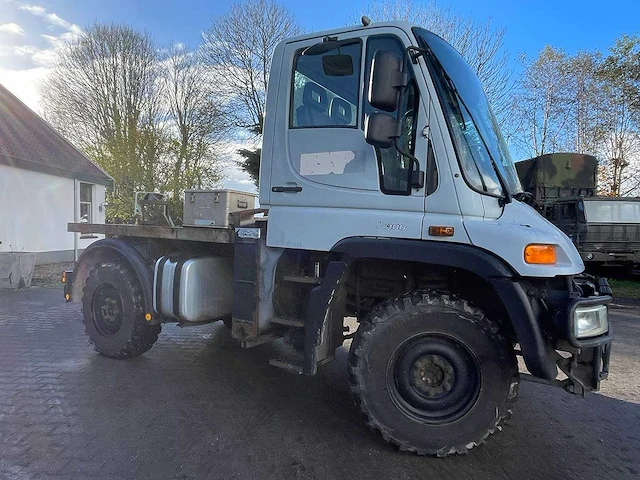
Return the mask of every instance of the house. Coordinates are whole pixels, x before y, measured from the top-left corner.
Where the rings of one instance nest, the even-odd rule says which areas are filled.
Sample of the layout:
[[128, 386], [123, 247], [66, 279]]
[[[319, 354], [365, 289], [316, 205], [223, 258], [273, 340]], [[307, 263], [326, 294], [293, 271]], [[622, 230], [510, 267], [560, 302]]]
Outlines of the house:
[[46, 122], [0, 84], [0, 271], [3, 264], [1, 257], [5, 256], [4, 266], [7, 271], [7, 259], [17, 254], [9, 252], [31, 252], [36, 264], [54, 263], [74, 260], [74, 251], [81, 251], [99, 237], [86, 238], [67, 232], [67, 222], [79, 221], [105, 223], [105, 190], [114, 186], [112, 178], [59, 134]]

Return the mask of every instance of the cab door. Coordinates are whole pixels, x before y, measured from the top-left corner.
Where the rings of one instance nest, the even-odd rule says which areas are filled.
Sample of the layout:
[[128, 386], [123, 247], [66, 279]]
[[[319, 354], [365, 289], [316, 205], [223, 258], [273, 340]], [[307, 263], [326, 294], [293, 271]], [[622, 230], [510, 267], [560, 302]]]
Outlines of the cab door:
[[[373, 55], [380, 48], [404, 57], [404, 49], [411, 43], [403, 30], [391, 27], [374, 28], [366, 30], [364, 37], [362, 31], [337, 35], [338, 47], [321, 53], [307, 54], [304, 49], [321, 42], [322, 38], [290, 43], [284, 49], [274, 121], [273, 144], [262, 156], [271, 161], [267, 242], [269, 246], [327, 251], [345, 237], [368, 236], [420, 239], [424, 213], [425, 188], [411, 186], [411, 162], [394, 149], [378, 149], [366, 143], [363, 130], [365, 115], [374, 111], [367, 101], [367, 88]], [[426, 109], [410, 62], [406, 62], [411, 79], [401, 106], [394, 114], [402, 123], [402, 145], [419, 159], [423, 172], [426, 164], [426, 139], [417, 133], [426, 125]]]

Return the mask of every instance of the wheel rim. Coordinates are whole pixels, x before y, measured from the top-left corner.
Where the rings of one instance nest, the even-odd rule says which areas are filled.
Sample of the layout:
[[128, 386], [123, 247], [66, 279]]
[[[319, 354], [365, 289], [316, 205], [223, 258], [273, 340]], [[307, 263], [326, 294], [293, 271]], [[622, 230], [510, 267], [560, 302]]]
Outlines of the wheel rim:
[[417, 421], [435, 424], [449, 423], [462, 417], [475, 405], [480, 391], [481, 379], [479, 363], [467, 347], [454, 338], [440, 335], [423, 335], [409, 339], [402, 343], [391, 356], [387, 371], [387, 386], [393, 402], [407, 416]]
[[93, 323], [100, 334], [107, 337], [115, 335], [119, 330], [122, 324], [123, 316], [123, 311], [122, 300], [119, 291], [111, 283], [101, 283], [94, 293], [92, 300]]

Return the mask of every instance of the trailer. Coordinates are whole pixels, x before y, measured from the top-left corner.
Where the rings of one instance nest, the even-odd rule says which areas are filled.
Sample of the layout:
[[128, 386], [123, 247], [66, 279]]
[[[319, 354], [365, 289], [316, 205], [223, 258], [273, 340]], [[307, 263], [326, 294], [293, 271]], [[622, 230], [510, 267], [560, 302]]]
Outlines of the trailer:
[[[118, 359], [134, 357], [152, 348], [165, 322], [194, 326], [221, 320], [245, 349], [278, 340], [288, 345], [289, 356], [270, 360], [271, 364], [297, 374], [314, 375], [349, 340], [348, 379], [353, 398], [368, 426], [401, 450], [439, 456], [466, 452], [500, 429], [516, 401], [521, 378], [558, 386], [575, 395], [597, 390], [608, 372], [612, 334], [607, 318], [611, 292], [606, 280], [583, 275], [584, 265], [572, 241], [527, 204], [518, 177], [477, 76], [456, 50], [433, 33], [404, 22], [371, 23], [305, 35], [283, 41], [275, 48], [268, 90], [260, 172], [259, 212], [230, 192], [186, 192], [185, 209], [198, 208], [183, 226], [69, 224], [69, 232], [105, 234], [82, 253], [73, 272], [66, 272], [65, 298], [82, 304], [84, 328], [99, 354]], [[344, 329], [346, 317], [356, 318], [359, 326], [353, 335]], [[519, 372], [517, 356], [522, 356], [527, 370]]]

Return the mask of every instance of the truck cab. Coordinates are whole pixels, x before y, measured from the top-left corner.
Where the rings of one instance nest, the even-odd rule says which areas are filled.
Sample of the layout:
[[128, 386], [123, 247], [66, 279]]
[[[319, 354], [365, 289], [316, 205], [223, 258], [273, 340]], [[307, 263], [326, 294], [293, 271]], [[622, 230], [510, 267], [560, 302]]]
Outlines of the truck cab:
[[[71, 231], [97, 231], [110, 237], [84, 252], [65, 289], [69, 299], [83, 301], [85, 325], [99, 352], [117, 358], [137, 355], [152, 347], [162, 323], [201, 324], [207, 301], [229, 299], [228, 313], [218, 308], [214, 321], [223, 318], [244, 348], [283, 338], [293, 356], [272, 360], [272, 364], [297, 373], [313, 375], [350, 339], [349, 380], [354, 400], [372, 428], [402, 450], [441, 456], [465, 452], [502, 427], [517, 397], [520, 377], [555, 385], [575, 394], [597, 389], [608, 370], [611, 334], [606, 311], [611, 292], [605, 280], [583, 276], [584, 264], [568, 237], [523, 201], [522, 188], [512, 160], [477, 76], [458, 52], [435, 34], [406, 22], [375, 23], [298, 36], [280, 43], [275, 49], [267, 94], [258, 200], [267, 217], [259, 220], [230, 215], [230, 228], [158, 227], [70, 225]], [[356, 332], [345, 331], [348, 316], [358, 321]], [[528, 372], [518, 372], [517, 354], [523, 357]], [[101, 334], [104, 316], [111, 327]]]

